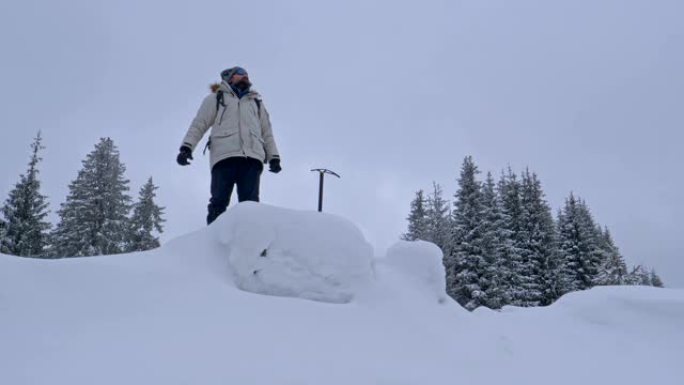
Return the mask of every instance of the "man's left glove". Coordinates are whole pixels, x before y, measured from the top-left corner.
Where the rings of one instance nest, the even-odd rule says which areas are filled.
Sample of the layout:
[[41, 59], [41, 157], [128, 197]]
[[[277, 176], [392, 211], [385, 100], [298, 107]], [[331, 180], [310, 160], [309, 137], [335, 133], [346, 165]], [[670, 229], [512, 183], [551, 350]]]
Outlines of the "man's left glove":
[[177, 163], [182, 166], [185, 166], [191, 164], [189, 163], [188, 159], [192, 160], [193, 159], [192, 154], [192, 150], [187, 146], [184, 145], [180, 147], [180, 152], [177, 157]]
[[275, 173], [279, 173], [282, 169], [281, 165], [280, 164], [280, 159], [278, 158], [274, 158], [269, 161], [269, 171]]

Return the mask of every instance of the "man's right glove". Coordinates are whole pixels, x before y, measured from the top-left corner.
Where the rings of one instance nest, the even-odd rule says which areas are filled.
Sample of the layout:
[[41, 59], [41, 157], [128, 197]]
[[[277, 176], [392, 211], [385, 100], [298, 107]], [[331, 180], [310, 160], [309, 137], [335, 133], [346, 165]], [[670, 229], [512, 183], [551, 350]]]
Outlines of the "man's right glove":
[[282, 169], [280, 165], [280, 159], [278, 158], [274, 158], [269, 161], [269, 171], [275, 173], [279, 173]]
[[193, 160], [192, 154], [192, 150], [187, 146], [184, 145], [180, 147], [180, 152], [177, 157], [177, 163], [182, 166], [185, 166], [190, 164], [191, 163], [187, 160], [189, 159]]

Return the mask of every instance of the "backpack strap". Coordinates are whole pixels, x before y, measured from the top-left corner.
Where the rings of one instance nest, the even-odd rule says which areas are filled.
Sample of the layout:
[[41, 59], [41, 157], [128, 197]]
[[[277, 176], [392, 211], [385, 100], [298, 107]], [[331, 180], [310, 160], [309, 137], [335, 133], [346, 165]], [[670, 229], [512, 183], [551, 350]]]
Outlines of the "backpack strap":
[[261, 104], [261, 100], [257, 98], [254, 99], [257, 106], [257, 110], [258, 116], [260, 119]]
[[225, 108], [225, 104], [223, 102], [224, 98], [224, 94], [223, 90], [218, 90], [216, 93], [216, 108], [218, 112], [219, 106], [224, 106]]
[[[224, 100], [224, 91], [222, 90], [217, 90], [216, 93], [216, 109], [218, 113], [218, 111], [220, 106], [221, 106], [225, 107]], [[203, 150], [203, 155], [206, 153], [207, 149], [210, 149], [211, 143], [211, 138], [209, 138]]]

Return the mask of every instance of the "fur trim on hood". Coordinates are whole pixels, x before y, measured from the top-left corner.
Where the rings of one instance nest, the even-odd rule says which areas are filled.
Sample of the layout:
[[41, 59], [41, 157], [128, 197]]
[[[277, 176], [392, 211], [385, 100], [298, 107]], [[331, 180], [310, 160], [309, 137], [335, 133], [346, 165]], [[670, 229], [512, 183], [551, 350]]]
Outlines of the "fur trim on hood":
[[[221, 86], [221, 83], [216, 82], [209, 85], [210, 91], [213, 93], [217, 93]], [[254, 90], [250, 90], [247, 94], [252, 96], [261, 100], [261, 96], [258, 92]]]

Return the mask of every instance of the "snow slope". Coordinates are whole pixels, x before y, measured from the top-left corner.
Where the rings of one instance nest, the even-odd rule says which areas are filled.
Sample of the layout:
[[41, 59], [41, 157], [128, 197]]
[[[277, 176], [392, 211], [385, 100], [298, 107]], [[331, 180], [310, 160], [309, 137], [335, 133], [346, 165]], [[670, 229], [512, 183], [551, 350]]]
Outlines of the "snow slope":
[[498, 384], [681, 384], [684, 377], [684, 291], [641, 287], [600, 288], [568, 295], [550, 307], [529, 309], [506, 308], [500, 313], [481, 308], [471, 314], [443, 295], [444, 281], [439, 249], [429, 243], [398, 243], [382, 258], [375, 259], [361, 233], [348, 221], [331, 215], [287, 210], [246, 202], [231, 209], [210, 227], [188, 235], [151, 252], [112, 256], [46, 261], [0, 255], [0, 384]]

